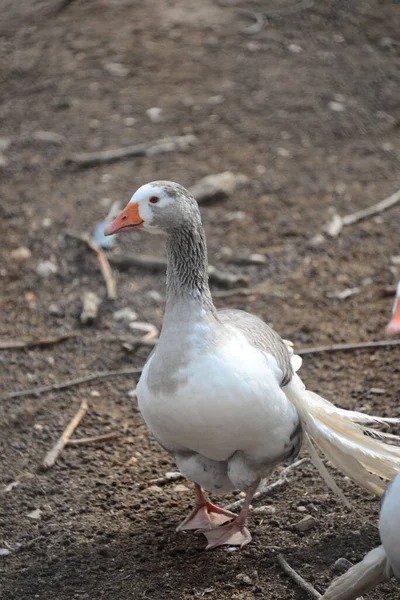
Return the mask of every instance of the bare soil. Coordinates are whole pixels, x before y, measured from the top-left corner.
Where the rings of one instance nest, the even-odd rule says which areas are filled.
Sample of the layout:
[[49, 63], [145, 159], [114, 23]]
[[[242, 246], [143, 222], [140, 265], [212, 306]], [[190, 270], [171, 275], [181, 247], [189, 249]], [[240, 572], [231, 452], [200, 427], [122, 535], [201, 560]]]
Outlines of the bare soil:
[[[11, 140], [1, 172], [1, 339], [37, 338], [78, 329], [79, 335], [52, 347], [0, 351], [2, 396], [0, 408], [0, 546], [11, 551], [0, 559], [0, 596], [6, 600], [185, 599], [204, 596], [212, 600], [303, 599], [307, 596], [279, 569], [272, 546], [280, 546], [287, 560], [322, 593], [335, 574], [332, 565], [341, 556], [355, 562], [377, 543], [378, 500], [336, 475], [355, 508], [347, 513], [308, 462], [293, 474], [289, 484], [264, 502], [277, 512], [251, 518], [253, 542], [241, 551], [204, 551], [205, 537], [174, 532], [191, 503], [191, 492], [175, 492], [176, 482], [150, 488], [175, 465], [149, 434], [129, 394], [135, 379], [122, 376], [43, 395], [11, 399], [6, 394], [37, 385], [45, 385], [99, 371], [142, 366], [149, 350], [124, 348], [119, 338], [129, 335], [125, 324], [113, 320], [113, 311], [130, 306], [142, 320], [161, 326], [165, 276], [136, 268], [116, 275], [119, 298], [114, 302], [105, 299], [105, 286], [94, 255], [84, 244], [63, 235], [67, 228], [88, 232], [106, 214], [111, 200], [126, 202], [139, 185], [152, 179], [171, 179], [189, 186], [204, 175], [230, 170], [246, 174], [251, 181], [226, 200], [202, 206], [211, 262], [228, 271], [245, 273], [254, 294], [215, 300], [218, 306], [230, 305], [257, 313], [299, 348], [314, 345], [383, 339], [392, 299], [382, 291], [395, 283], [390, 257], [399, 254], [400, 206], [344, 230], [337, 239], [312, 240], [329, 220], [332, 206], [342, 215], [367, 207], [395, 191], [399, 185], [400, 68], [400, 3], [383, 0], [308, 2], [248, 2], [245, 9], [269, 15], [264, 30], [252, 34], [243, 30], [254, 22], [238, 3], [188, 0], [85, 0], [1, 1], [0, 45], [1, 59], [0, 135]], [[400, 347], [322, 354], [306, 356], [300, 373], [307, 386], [341, 406], [399, 417]], [[196, 134], [199, 144], [186, 153], [170, 153], [79, 169], [65, 163], [69, 153], [113, 148], [181, 134]], [[118, 431], [124, 435], [114, 441], [65, 448], [56, 465], [46, 473], [38, 470], [43, 458], [85, 397], [91, 407], [75, 434], [76, 438]], [[118, 250], [163, 255], [163, 240], [130, 233], [115, 242]], [[91, 327], [79, 326], [82, 293], [95, 290], [104, 299], [98, 321]], [[261, 253], [268, 258], [264, 266], [238, 266], [227, 262], [227, 246], [235, 254]], [[399, 597], [398, 585], [386, 584], [368, 598], [394, 600]], [[317, 519], [316, 528], [298, 535], [292, 525], [309, 513]], [[58, 272], [44, 279], [37, 274], [36, 266], [47, 259], [57, 264]], [[344, 301], [329, 295], [360, 285], [362, 290]], [[163, 120], [154, 124], [145, 113], [150, 107], [161, 107]], [[18, 261], [11, 252], [27, 246], [32, 256]], [[62, 138], [44, 141], [38, 131], [54, 132]], [[42, 512], [38, 520], [27, 515], [38, 508]], [[223, 504], [235, 500], [233, 495], [218, 500]], [[244, 572], [251, 583], [236, 577]]]

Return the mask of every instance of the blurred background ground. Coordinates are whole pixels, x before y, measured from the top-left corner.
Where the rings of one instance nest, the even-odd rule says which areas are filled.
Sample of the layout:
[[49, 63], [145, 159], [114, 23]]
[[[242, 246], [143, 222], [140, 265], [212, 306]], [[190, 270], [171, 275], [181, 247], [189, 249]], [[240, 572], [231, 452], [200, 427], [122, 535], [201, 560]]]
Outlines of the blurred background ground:
[[[307, 463], [299, 468], [286, 488], [262, 503], [273, 508], [252, 517], [253, 542], [242, 551], [230, 552], [224, 548], [204, 553], [204, 537], [173, 532], [191, 502], [191, 493], [176, 487], [176, 481], [155, 489], [153, 482], [175, 466], [148, 434], [129, 394], [134, 378], [115, 378], [36, 397], [9, 399], [7, 393], [99, 371], [141, 366], [149, 350], [124, 348], [118, 338], [129, 333], [126, 324], [113, 318], [114, 311], [129, 306], [141, 320], [161, 326], [165, 276], [136, 268], [116, 275], [118, 300], [106, 300], [104, 285], [94, 254], [81, 242], [65, 237], [65, 229], [91, 231], [116, 199], [125, 204], [137, 187], [152, 179], [172, 179], [189, 187], [205, 175], [229, 170], [245, 174], [249, 181], [224, 200], [202, 205], [211, 263], [232, 273], [244, 273], [254, 294], [214, 300], [219, 307], [227, 304], [259, 314], [297, 347], [383, 339], [392, 301], [384, 292], [396, 282], [390, 258], [399, 254], [400, 206], [344, 230], [338, 238], [320, 237], [333, 208], [342, 215], [365, 208], [399, 189], [400, 60], [400, 3], [381, 0], [311, 2], [179, 0], [94, 0], [19, 2], [1, 0], [0, 46], [1, 58], [1, 199], [1, 340], [51, 336], [78, 329], [79, 335], [51, 348], [0, 351], [2, 398], [0, 408], [0, 546], [9, 552], [0, 557], [0, 596], [6, 599], [183, 599], [205, 596], [211, 600], [302, 599], [307, 597], [278, 568], [271, 545], [281, 546], [288, 561], [322, 592], [335, 574], [332, 566], [340, 556], [355, 562], [378, 541], [376, 522], [379, 501], [337, 476], [355, 509], [349, 515]], [[399, 417], [399, 347], [305, 357], [301, 374], [308, 387], [343, 406]], [[115, 148], [190, 133], [199, 139], [191, 150], [125, 160], [84, 169], [65, 163], [71, 153]], [[66, 448], [55, 466], [46, 473], [37, 472], [39, 464], [85, 397], [90, 407], [75, 437], [118, 431], [124, 436], [107, 443]], [[131, 233], [116, 242], [113, 252], [144, 252], [163, 256], [163, 239]], [[98, 320], [89, 329], [78, 324], [83, 292], [94, 291], [103, 299]], [[237, 266], [230, 261], [231, 255], [263, 254], [265, 264]], [[299, 535], [291, 526], [308, 513], [317, 519], [314, 529]], [[398, 599], [398, 586], [387, 584], [368, 597], [389, 600]], [[337, 294], [355, 286], [361, 290], [343, 301]], [[266, 15], [261, 31], [256, 31], [254, 16]], [[47, 260], [54, 266], [41, 273], [36, 268]], [[145, 112], [160, 107], [160, 119]]]

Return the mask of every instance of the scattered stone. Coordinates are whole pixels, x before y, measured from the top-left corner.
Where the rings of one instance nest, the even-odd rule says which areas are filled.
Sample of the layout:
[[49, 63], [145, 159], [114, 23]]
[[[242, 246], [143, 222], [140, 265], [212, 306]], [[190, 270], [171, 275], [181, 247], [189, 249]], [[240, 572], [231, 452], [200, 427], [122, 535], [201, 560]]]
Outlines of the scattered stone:
[[146, 490], [147, 493], [152, 494], [158, 494], [163, 493], [163, 488], [157, 485], [151, 485], [153, 486], [149, 486]]
[[128, 117], [123, 120], [124, 125], [128, 127], [131, 127], [135, 125], [137, 121], [135, 118], [132, 117]]
[[64, 312], [62, 308], [58, 305], [54, 303], [53, 303], [49, 305], [48, 310], [49, 314], [53, 316], [63, 316]]
[[49, 228], [53, 223], [52, 219], [48, 217], [45, 217], [42, 221], [42, 227]]
[[302, 52], [303, 50], [303, 49], [300, 45], [294, 44], [289, 44], [288, 49], [290, 52], [295, 53], [297, 54]]
[[131, 323], [129, 322], [136, 321], [138, 317], [137, 313], [128, 307], [126, 307], [121, 309], [114, 312], [113, 314], [113, 318], [117, 321], [121, 321]]
[[146, 110], [146, 114], [152, 123], [157, 124], [163, 121], [162, 110], [161, 108], [157, 107], [153, 107]]
[[3, 169], [7, 167], [8, 163], [8, 161], [6, 157], [0, 151], [0, 169]]
[[217, 95], [213, 96], [210, 96], [207, 100], [207, 104], [212, 105], [218, 105], [222, 103], [223, 103], [224, 99], [223, 95]]
[[236, 576], [236, 580], [237, 580], [247, 585], [253, 585], [253, 582], [249, 575], [248, 575], [244, 573], [240, 573]]
[[372, 394], [379, 395], [383, 395], [387, 393], [387, 390], [382, 388], [372, 388], [368, 391]]
[[91, 292], [86, 292], [83, 297], [83, 309], [80, 316], [80, 321], [83, 325], [87, 325], [92, 324], [97, 317], [99, 308], [101, 301], [99, 297], [95, 293]]
[[310, 246], [315, 247], [319, 246], [325, 242], [325, 238], [324, 237], [321, 233], [317, 233], [310, 239], [309, 244]]
[[262, 506], [253, 508], [253, 514], [260, 515], [271, 515], [276, 513], [276, 507], [267, 505], [266, 506]]
[[27, 517], [34, 520], [38, 520], [41, 518], [42, 512], [40, 509], [36, 509], [31, 512], [27, 514]]
[[104, 65], [105, 70], [109, 73], [114, 76], [121, 77], [126, 77], [129, 73], [129, 69], [124, 65], [120, 63], [113, 62], [109, 62]]
[[162, 302], [163, 300], [163, 296], [156, 290], [150, 290], [146, 295], [151, 299], [157, 302]]
[[36, 272], [39, 276], [43, 278], [47, 278], [57, 273], [58, 269], [57, 265], [53, 262], [49, 260], [39, 263], [39, 264], [36, 268]]
[[31, 256], [31, 252], [28, 248], [24, 247], [20, 247], [15, 249], [10, 253], [11, 258], [17, 261], [23, 261], [29, 259]]
[[7, 548], [0, 548], [0, 557], [4, 556], [8, 556], [10, 554], [10, 550]]
[[100, 124], [100, 120], [96, 119], [90, 119], [88, 124], [90, 129], [96, 129], [98, 128]]
[[64, 136], [59, 134], [55, 132], [38, 130], [38, 131], [32, 133], [31, 136], [33, 140], [45, 143], [49, 143], [57, 145], [62, 145], [66, 141]]
[[297, 523], [294, 525], [294, 529], [299, 532], [306, 532], [314, 528], [318, 525], [318, 521], [313, 516], [309, 515], [307, 516], [306, 516]]
[[100, 392], [97, 390], [91, 390], [90, 395], [93, 397], [100, 397]]
[[7, 150], [11, 144], [12, 140], [9, 138], [4, 137], [0, 137], [0, 152], [3, 152]]
[[297, 511], [303, 513], [307, 512], [307, 508], [304, 506], [298, 506], [297, 509]]
[[176, 493], [189, 493], [190, 491], [188, 487], [183, 484], [177, 484], [173, 489], [172, 491]]
[[332, 101], [331, 100], [328, 104], [329, 109], [333, 111], [334, 112], [343, 112], [347, 109], [346, 108], [342, 102]]
[[168, 472], [164, 474], [165, 479], [170, 480], [175, 480], [181, 478], [182, 478], [182, 474], [179, 472], [175, 472], [175, 471], [173, 472]]
[[288, 158], [291, 156], [290, 151], [283, 147], [278, 147], [277, 150], [277, 154], [282, 157], [284, 158]]
[[243, 211], [232, 211], [227, 213], [226, 213], [222, 219], [223, 221], [227, 223], [237, 221], [241, 221], [245, 219], [247, 214]]
[[195, 183], [190, 189], [191, 194], [195, 197], [198, 202], [202, 202], [220, 197], [227, 197], [236, 191], [238, 187], [246, 184], [249, 182], [249, 178], [245, 175], [241, 173], [234, 173], [230, 171], [226, 171], [220, 173], [208, 175]]
[[339, 560], [338, 558], [332, 566], [332, 569], [336, 572], [344, 573], [345, 572], [354, 565], [350, 562], [350, 561], [343, 557], [339, 558]]

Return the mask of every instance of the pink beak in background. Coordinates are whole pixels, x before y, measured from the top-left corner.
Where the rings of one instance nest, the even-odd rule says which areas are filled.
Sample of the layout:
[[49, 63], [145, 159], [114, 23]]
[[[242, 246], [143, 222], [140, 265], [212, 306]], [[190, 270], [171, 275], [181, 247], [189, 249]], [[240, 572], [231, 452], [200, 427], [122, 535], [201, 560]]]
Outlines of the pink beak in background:
[[104, 235], [106, 236], [115, 234], [125, 230], [138, 229], [142, 228], [144, 221], [140, 218], [138, 203], [136, 202], [130, 202], [125, 208], [111, 223], [107, 225], [104, 231]]
[[388, 336], [393, 336], [400, 335], [400, 283], [398, 286], [392, 318], [387, 326], [385, 331]]

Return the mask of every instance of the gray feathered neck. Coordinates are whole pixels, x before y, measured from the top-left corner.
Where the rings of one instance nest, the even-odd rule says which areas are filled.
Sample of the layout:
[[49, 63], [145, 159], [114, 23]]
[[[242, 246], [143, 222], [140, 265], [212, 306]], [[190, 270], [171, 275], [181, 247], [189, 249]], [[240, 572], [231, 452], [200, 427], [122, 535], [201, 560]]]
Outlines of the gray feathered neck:
[[168, 230], [166, 247], [168, 263], [167, 270], [167, 299], [171, 300], [179, 298], [185, 298], [197, 301], [206, 308], [214, 312], [215, 310], [212, 300], [208, 280], [208, 267], [207, 248], [204, 230], [202, 224], [197, 202], [186, 193], [185, 196], [181, 195], [181, 210], [184, 214], [184, 220], [179, 225]]

